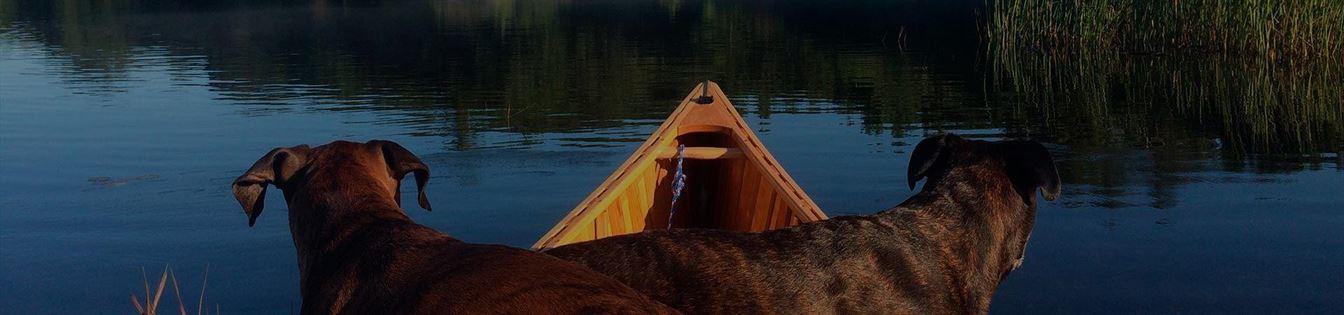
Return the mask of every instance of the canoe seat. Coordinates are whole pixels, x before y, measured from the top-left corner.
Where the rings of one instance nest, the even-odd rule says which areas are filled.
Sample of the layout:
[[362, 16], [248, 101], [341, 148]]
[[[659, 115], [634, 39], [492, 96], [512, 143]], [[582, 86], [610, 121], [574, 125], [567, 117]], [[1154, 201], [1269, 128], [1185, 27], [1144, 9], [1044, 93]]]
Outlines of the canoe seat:
[[[743, 156], [742, 150], [737, 148], [709, 147], [685, 147], [683, 158], [688, 159], [705, 160], [726, 159], [737, 158]], [[678, 153], [676, 148], [669, 148], [662, 151], [659, 156], [660, 159], [675, 159]]]

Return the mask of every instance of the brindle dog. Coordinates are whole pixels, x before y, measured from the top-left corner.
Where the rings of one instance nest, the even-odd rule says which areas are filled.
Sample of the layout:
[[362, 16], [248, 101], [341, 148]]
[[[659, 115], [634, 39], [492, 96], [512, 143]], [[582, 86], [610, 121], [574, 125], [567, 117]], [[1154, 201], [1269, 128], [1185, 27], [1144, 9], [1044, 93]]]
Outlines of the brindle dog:
[[914, 150], [907, 179], [912, 190], [921, 178], [928, 179], [921, 191], [894, 208], [874, 215], [841, 217], [768, 232], [752, 233], [698, 229], [660, 230], [603, 239], [554, 248], [545, 253], [581, 263], [613, 277], [662, 302], [687, 313], [907, 313], [922, 314], [985, 313], [998, 283], [1011, 271], [1020, 266], [1035, 217], [1036, 189], [1042, 189], [1046, 200], [1054, 200], [1061, 190], [1053, 159], [1042, 145], [1029, 141], [990, 142], [967, 140], [951, 134], [922, 140]]
[[338, 141], [311, 149], [306, 145], [272, 150], [233, 183], [233, 190], [252, 226], [263, 208], [267, 183], [281, 188], [289, 207], [290, 228], [298, 254], [303, 314], [324, 314], [555, 313], [676, 313], [671, 309], [636, 292], [617, 281], [576, 264], [542, 254], [504, 246], [469, 244], [411, 221], [402, 210], [398, 193], [401, 179], [408, 173], [414, 173], [420, 207], [431, 209], [423, 190], [430, 176], [427, 166], [415, 155], [394, 142], [376, 140], [365, 143]]

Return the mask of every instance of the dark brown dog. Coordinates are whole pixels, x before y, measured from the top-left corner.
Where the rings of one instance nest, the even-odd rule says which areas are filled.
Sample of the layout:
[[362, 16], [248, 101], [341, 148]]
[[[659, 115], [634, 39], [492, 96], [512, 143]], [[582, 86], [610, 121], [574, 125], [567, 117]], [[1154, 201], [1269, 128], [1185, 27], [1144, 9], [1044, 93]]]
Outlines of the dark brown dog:
[[252, 225], [263, 208], [266, 184], [274, 184], [283, 191], [289, 207], [290, 226], [299, 261], [303, 314], [348, 313], [352, 314], [529, 313], [669, 313], [675, 312], [610, 278], [573, 263], [529, 251], [502, 246], [468, 244], [411, 221], [401, 209], [398, 194], [401, 179], [408, 173], [414, 173], [421, 208], [431, 209], [423, 190], [430, 174], [419, 158], [394, 142], [374, 140], [366, 144], [338, 141], [312, 149], [305, 145], [273, 149], [233, 183], [233, 189]]
[[614, 277], [660, 301], [688, 313], [911, 313], [920, 314], [985, 313], [998, 283], [1021, 263], [1034, 220], [1037, 188], [1043, 188], [1046, 200], [1053, 200], [1061, 190], [1052, 158], [1042, 145], [1029, 141], [988, 142], [965, 140], [952, 134], [926, 139], [914, 148], [908, 179], [912, 190], [919, 179], [928, 178], [923, 190], [895, 208], [870, 216], [841, 217], [758, 234], [713, 230], [689, 229], [650, 231], [558, 247], [545, 253], [578, 262]]

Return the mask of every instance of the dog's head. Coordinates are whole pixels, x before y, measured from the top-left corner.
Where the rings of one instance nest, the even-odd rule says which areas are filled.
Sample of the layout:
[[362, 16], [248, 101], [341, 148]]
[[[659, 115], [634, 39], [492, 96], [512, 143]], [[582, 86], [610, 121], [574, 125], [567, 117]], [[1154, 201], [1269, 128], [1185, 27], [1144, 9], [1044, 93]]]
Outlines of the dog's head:
[[250, 227], [264, 208], [266, 186], [272, 184], [284, 191], [287, 197], [309, 188], [309, 184], [317, 180], [335, 183], [339, 186], [354, 187], [376, 187], [377, 192], [394, 199], [400, 206], [399, 189], [401, 180], [409, 173], [413, 173], [417, 185], [419, 206], [427, 210], [432, 209], [423, 190], [429, 178], [428, 167], [414, 154], [395, 142], [380, 140], [375, 140], [365, 143], [337, 141], [314, 148], [304, 145], [289, 147], [275, 148], [253, 164], [251, 168], [233, 182], [232, 187], [235, 196], [248, 217]]
[[935, 186], [946, 178], [948, 174], [956, 170], [974, 170], [974, 179], [979, 181], [998, 180], [1009, 182], [1025, 204], [1032, 206], [1036, 205], [1036, 192], [1039, 188], [1046, 201], [1057, 199], [1061, 189], [1060, 182], [1053, 159], [1045, 147], [1035, 141], [1017, 140], [991, 142], [975, 140], [966, 140], [952, 133], [928, 138], [917, 144], [912, 154], [908, 171], [908, 183], [911, 189], [915, 188], [918, 181], [927, 178], [926, 188]]
[[[976, 211], [977, 215], [1000, 219], [1013, 218], [995, 225], [1005, 227], [1007, 231], [997, 229], [996, 233], [1003, 233], [1009, 242], [1007, 250], [1014, 256], [999, 278], [1021, 266], [1025, 253], [1025, 247], [1031, 233], [1037, 202], [1036, 195], [1038, 188], [1046, 200], [1055, 200], [1061, 192], [1061, 185], [1053, 159], [1045, 147], [1034, 141], [1017, 140], [992, 142], [964, 139], [951, 133], [926, 139], [917, 144], [912, 154], [908, 175], [908, 184], [913, 190], [919, 180], [927, 178], [924, 188], [927, 192], [940, 186], [945, 181], [962, 181], [974, 190], [971, 194], [979, 194], [986, 198], [994, 198], [996, 202], [985, 202], [983, 211]], [[991, 205], [1010, 205], [1020, 199], [1022, 207], [1007, 207]], [[997, 187], [1011, 187], [1016, 193], [1009, 192]]]

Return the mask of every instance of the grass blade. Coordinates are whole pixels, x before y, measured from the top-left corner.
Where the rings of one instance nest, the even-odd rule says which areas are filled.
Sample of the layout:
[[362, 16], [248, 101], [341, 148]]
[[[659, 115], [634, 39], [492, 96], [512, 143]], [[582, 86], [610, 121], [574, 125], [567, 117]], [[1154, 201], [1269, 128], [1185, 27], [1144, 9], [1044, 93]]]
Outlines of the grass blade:
[[144, 268], [142, 266], [142, 280], [144, 287], [145, 293], [146, 295], [144, 304], [146, 309], [140, 313], [147, 314], [151, 313], [151, 310], [148, 308], [150, 303], [149, 298], [151, 296], [151, 292], [149, 288], [149, 284], [148, 282], [147, 275]]
[[138, 300], [138, 298], [133, 292], [131, 295], [130, 293], [130, 298], [133, 305], [135, 307], [138, 314], [145, 314], [144, 308], [143, 308], [141, 304]]
[[207, 284], [208, 284], [209, 264], [207, 263], [205, 270], [203, 281], [198, 302], [198, 310], [197, 315], [201, 315], [204, 308], [204, 296]]
[[166, 265], [164, 271], [162, 274], [158, 285], [156, 290], [154, 294], [153, 302], [148, 305], [150, 315], [151, 314], [157, 314], [157, 308], [165, 288], [167, 278], [168, 274], [168, 268]]
[[179, 315], [187, 315], [185, 308], [184, 302], [180, 293], [179, 283], [175, 276], [175, 273], [170, 270], [169, 275], [172, 281], [172, 286], [179, 305]]

